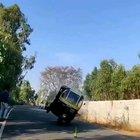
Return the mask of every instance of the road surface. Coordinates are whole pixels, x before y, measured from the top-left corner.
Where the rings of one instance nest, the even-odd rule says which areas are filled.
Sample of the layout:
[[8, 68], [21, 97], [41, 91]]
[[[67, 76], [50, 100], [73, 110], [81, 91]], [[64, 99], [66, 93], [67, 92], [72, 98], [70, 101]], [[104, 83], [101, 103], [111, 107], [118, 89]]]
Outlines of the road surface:
[[2, 135], [2, 139], [13, 140], [70, 140], [74, 139], [74, 132], [77, 128], [78, 131], [76, 140], [127, 140], [140, 140], [140, 137], [128, 136], [120, 134], [116, 131], [104, 127], [98, 126], [93, 124], [93, 125], [76, 120], [75, 120], [69, 125], [60, 125], [62, 126], [57, 125], [56, 121], [56, 117], [50, 113], [48, 114], [43, 110], [32, 107], [26, 106], [16, 106], [11, 112], [7, 121], [4, 128]]

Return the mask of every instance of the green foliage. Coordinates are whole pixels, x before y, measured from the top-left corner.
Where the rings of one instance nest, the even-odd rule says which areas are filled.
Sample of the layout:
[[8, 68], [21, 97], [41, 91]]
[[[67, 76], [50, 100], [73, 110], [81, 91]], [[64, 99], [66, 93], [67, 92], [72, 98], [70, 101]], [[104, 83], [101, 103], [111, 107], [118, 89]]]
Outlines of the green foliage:
[[100, 63], [100, 67], [99, 69], [95, 68], [92, 72], [91, 74], [88, 74], [84, 82], [84, 90], [85, 90], [88, 97], [92, 100], [110, 100], [129, 99], [140, 98], [140, 66], [136, 66], [130, 71], [126, 72], [125, 68], [123, 66], [119, 65], [112, 60], [104, 60]]
[[91, 99], [94, 98], [92, 97], [94, 93], [92, 92], [95, 90], [96, 82], [97, 74], [98, 72], [97, 67], [95, 67], [91, 74], [92, 75], [88, 74], [86, 77], [86, 80], [84, 82], [84, 88], [88, 97]]
[[19, 102], [19, 100], [20, 96], [19, 98], [20, 87], [16, 87], [12, 92], [12, 100], [15, 102]]
[[21, 86], [20, 88], [19, 97], [21, 98], [19, 98], [22, 102], [29, 103], [30, 100], [33, 99], [34, 95], [34, 90], [32, 90], [32, 89], [29, 82], [28, 81], [24, 81]]
[[4, 44], [0, 46], [0, 53], [1, 51], [0, 60], [1, 58], [0, 63], [0, 90], [2, 90], [8, 87], [10, 89], [15, 86], [22, 71], [21, 66], [22, 64], [22, 60], [21, 53], [17, 53], [15, 49], [14, 51], [12, 48], [5, 44], [4, 46]]
[[122, 87], [121, 87], [124, 98], [125, 99], [140, 99], [140, 66], [137, 66], [135, 67], [129, 72], [127, 76], [122, 82]]
[[34, 104], [37, 97], [37, 95], [35, 95], [35, 92], [32, 88], [29, 82], [30, 81], [23, 81], [21, 85], [19, 86], [21, 87], [17, 87], [13, 92], [12, 97], [13, 100], [19, 103], [27, 103], [25, 104], [29, 103], [27, 104], [32, 103]]
[[126, 72], [123, 66], [119, 66], [115, 69], [114, 70], [112, 74], [111, 81], [111, 90], [112, 96], [111, 96], [113, 101], [114, 98], [115, 100], [122, 99], [123, 99], [123, 94], [121, 90], [121, 86], [123, 85], [121, 85], [123, 78], [124, 80], [126, 76]]
[[86, 95], [91, 99], [92, 98], [91, 89], [91, 81], [92, 83], [91, 75], [89, 73], [86, 77], [85, 81], [84, 82], [84, 90], [86, 91]]
[[26, 51], [26, 47], [25, 46], [26, 44], [30, 44], [30, 42], [28, 38], [32, 30], [27, 22], [27, 21], [23, 13], [21, 12], [19, 7], [17, 6], [19, 5], [14, 5], [10, 7], [4, 7], [1, 3], [0, 8], [0, 90], [3, 90], [7, 88], [9, 90], [11, 90], [15, 88], [17, 83], [24, 78], [21, 75], [21, 73], [26, 70], [32, 68], [35, 61], [35, 57], [32, 57], [29, 59], [23, 56], [23, 52]]
[[[113, 71], [113, 67], [109, 61], [105, 60], [101, 62], [99, 71], [97, 76], [96, 83], [96, 87], [95, 92], [96, 90], [95, 94], [96, 93], [95, 95], [102, 100], [105, 99], [105, 100], [109, 99], [111, 95], [110, 94], [110, 88], [111, 76]], [[95, 96], [92, 97], [95, 98]]]

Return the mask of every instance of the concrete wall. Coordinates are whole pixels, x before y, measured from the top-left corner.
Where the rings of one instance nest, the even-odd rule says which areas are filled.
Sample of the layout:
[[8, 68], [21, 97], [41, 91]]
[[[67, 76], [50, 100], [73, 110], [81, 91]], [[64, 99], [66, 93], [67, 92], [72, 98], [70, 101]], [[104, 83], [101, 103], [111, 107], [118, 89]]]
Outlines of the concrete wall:
[[109, 125], [125, 129], [130, 130], [140, 131], [140, 99], [136, 99], [138, 100], [127, 100], [109, 101], [87, 101], [86, 100], [85, 105], [83, 105], [79, 112], [80, 113], [82, 118], [90, 122], [92, 122], [102, 124]]

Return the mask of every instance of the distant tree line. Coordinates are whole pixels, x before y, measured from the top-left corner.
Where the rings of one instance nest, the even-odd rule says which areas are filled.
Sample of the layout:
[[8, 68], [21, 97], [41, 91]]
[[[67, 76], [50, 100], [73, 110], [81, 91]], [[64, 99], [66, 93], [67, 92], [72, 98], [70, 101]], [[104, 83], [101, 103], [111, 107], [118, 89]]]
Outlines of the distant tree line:
[[99, 68], [95, 67], [91, 73], [87, 75], [85, 80], [84, 83], [84, 90], [91, 101], [92, 100], [112, 100], [131, 99], [140, 99], [140, 65], [138, 65], [134, 66], [131, 70], [126, 70], [123, 65], [118, 65], [115, 61], [111, 60], [104, 60], [100, 63], [100, 67]]

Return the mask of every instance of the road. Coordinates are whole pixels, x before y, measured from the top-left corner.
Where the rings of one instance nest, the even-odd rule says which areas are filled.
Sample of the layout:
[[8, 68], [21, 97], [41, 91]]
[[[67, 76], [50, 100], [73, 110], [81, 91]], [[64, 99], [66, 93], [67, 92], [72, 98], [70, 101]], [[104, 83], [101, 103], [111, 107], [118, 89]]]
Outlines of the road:
[[3, 131], [2, 135], [2, 139], [13, 140], [70, 140], [74, 139], [74, 131], [77, 127], [78, 132], [76, 140], [94, 140], [92, 139], [99, 140], [140, 140], [140, 138], [138, 137], [122, 135], [116, 131], [103, 127], [97, 125], [93, 125], [76, 120], [74, 120], [71, 124], [67, 125], [57, 125], [56, 121], [56, 117], [50, 113], [48, 114], [43, 110], [32, 107], [26, 106], [16, 106], [12, 111], [10, 114]]

